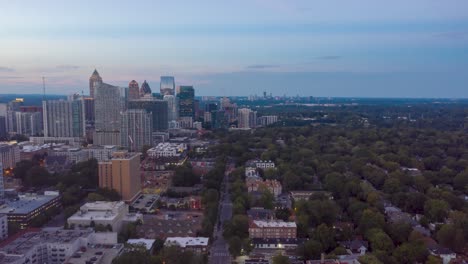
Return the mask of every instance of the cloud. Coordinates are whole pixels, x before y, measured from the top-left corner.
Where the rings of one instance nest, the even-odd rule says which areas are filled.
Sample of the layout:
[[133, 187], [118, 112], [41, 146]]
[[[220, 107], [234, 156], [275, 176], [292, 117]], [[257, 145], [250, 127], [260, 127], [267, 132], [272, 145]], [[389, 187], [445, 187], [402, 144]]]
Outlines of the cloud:
[[13, 68], [5, 67], [0, 66], [0, 72], [14, 72], [15, 70]]
[[59, 65], [55, 67], [57, 68], [55, 69], [66, 71], [72, 70], [76, 70], [80, 68], [79, 66], [75, 65]]
[[261, 69], [278, 68], [279, 66], [280, 65], [270, 64], [258, 64], [256, 65], [250, 65], [245, 68], [250, 69]]
[[334, 60], [342, 58], [342, 56], [334, 55], [328, 55], [326, 56], [322, 56], [316, 57], [316, 59], [323, 60]]

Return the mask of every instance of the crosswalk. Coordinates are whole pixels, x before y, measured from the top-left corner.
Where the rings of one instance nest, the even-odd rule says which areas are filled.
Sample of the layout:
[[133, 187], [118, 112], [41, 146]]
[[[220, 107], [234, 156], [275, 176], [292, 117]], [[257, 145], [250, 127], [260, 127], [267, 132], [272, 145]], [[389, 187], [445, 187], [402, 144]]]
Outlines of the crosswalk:
[[230, 255], [229, 253], [221, 252], [217, 252], [213, 253], [213, 256], [218, 257], [229, 257]]

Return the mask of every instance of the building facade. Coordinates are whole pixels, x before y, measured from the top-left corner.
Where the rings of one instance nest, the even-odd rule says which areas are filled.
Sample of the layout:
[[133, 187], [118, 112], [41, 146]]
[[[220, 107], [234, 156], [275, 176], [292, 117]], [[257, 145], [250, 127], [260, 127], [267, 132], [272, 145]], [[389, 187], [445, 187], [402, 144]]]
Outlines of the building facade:
[[121, 195], [123, 200], [127, 202], [130, 202], [136, 199], [141, 192], [140, 165], [140, 153], [114, 152], [112, 160], [105, 162], [99, 162], [98, 168], [99, 172], [99, 187], [104, 188], [114, 189]]
[[129, 109], [123, 113], [122, 118], [121, 141], [121, 146], [125, 147], [130, 151], [142, 151], [143, 147], [152, 145], [152, 122], [153, 120], [151, 112], [148, 112], [143, 109]]
[[193, 86], [180, 86], [180, 90], [178, 95], [177, 96], [179, 100], [179, 117], [190, 117], [193, 119], [195, 116], [195, 102], [194, 96], [195, 98], [195, 92]]
[[151, 113], [152, 117], [152, 132], [160, 131], [168, 129], [168, 102], [166, 101], [156, 99], [154, 98], [148, 97], [146, 98], [142, 98], [138, 100], [132, 100], [128, 102], [128, 109], [144, 109], [147, 113]]
[[161, 76], [160, 81], [160, 91], [161, 95], [165, 96], [166, 95], [175, 95], [175, 80], [173, 76]]
[[297, 238], [297, 227], [295, 222], [288, 222], [271, 220], [267, 221], [261, 220], [252, 220], [249, 225], [249, 238], [264, 238], [262, 239], [271, 238]]
[[95, 145], [120, 145], [121, 114], [126, 110], [126, 100], [128, 93], [128, 89], [110, 85], [105, 83], [102, 83], [97, 87], [94, 98], [95, 118], [95, 131], [93, 139]]
[[97, 87], [101, 85], [103, 82], [103, 81], [96, 69], [95, 69], [89, 80], [89, 93], [91, 98], [94, 98]]
[[16, 163], [20, 161], [20, 150], [18, 145], [15, 141], [11, 141], [9, 142], [0, 142], [0, 163], [2, 163], [4, 169], [10, 168], [14, 168], [16, 165]]
[[168, 121], [174, 121], [178, 120], [179, 114], [179, 106], [178, 99], [176, 96], [172, 95], [164, 95], [163, 100], [167, 102], [168, 106]]
[[85, 121], [83, 105], [81, 101], [76, 100], [72, 101], [58, 100], [51, 100], [49, 101], [43, 101], [43, 113], [44, 135], [46, 137], [84, 137], [85, 133]]
[[129, 100], [135, 100], [140, 98], [140, 90], [138, 82], [137, 82], [134, 80], [132, 80], [129, 84], [129, 97], [128, 95]]

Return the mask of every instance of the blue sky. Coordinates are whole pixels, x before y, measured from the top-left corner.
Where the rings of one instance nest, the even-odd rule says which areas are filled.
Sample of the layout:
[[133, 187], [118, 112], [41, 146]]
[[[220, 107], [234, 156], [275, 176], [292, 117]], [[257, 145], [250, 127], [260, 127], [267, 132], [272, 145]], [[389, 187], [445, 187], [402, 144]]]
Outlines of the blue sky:
[[106, 82], [123, 86], [133, 79], [141, 82], [146, 79], [156, 91], [160, 75], [175, 75], [177, 84], [193, 84], [198, 95], [238, 95], [261, 94], [263, 90], [279, 95], [402, 97], [468, 97], [468, 1], [462, 0], [437, 1], [433, 0], [392, 1], [374, 0], [347, 1], [337, 0], [255, 0], [217, 1], [211, 0], [189, 1], [174, 0], [170, 1], [79, 1], [26, 0], [22, 1], [2, 1], [0, 12], [0, 93], [41, 93], [41, 76], [46, 76], [48, 93], [88, 92], [87, 81], [95, 67]]

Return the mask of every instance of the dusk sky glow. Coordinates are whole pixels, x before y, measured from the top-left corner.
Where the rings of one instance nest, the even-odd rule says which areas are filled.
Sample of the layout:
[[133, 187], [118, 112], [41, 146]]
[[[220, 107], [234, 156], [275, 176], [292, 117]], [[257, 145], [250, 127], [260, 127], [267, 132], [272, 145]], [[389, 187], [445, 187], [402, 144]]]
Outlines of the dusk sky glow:
[[365, 0], [353, 1], [328, 0], [314, 1], [309, 0], [163, 1], [69, 1], [47, 0], [12, 1], [0, 0], [0, 93], [41, 93], [42, 76], [46, 76], [48, 93], [61, 94], [88, 92], [88, 79], [95, 67], [106, 83], [125, 86], [134, 78], [141, 84], [146, 79], [153, 88], [158, 88], [160, 75], [175, 75], [177, 85], [194, 85], [197, 95], [238, 95], [261, 94], [264, 90], [277, 95], [349, 96], [372, 97], [468, 97], [468, 0], [422, 0], [402, 1]]

